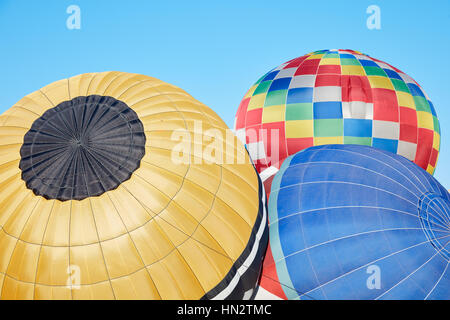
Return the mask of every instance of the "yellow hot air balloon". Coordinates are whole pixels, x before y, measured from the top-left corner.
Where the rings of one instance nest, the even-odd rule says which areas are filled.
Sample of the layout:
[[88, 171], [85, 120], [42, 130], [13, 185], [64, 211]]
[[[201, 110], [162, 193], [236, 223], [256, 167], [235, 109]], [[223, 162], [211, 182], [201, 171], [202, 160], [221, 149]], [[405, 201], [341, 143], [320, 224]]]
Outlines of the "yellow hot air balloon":
[[[51, 84], [25, 97], [0, 117], [0, 298], [5, 299], [236, 299], [251, 297], [256, 284], [267, 239], [265, 196], [261, 183], [241, 144], [235, 139], [225, 140], [227, 126], [213, 111], [177, 87], [147, 76], [118, 72], [85, 74]], [[207, 139], [195, 139], [194, 126], [200, 122], [205, 130], [213, 129], [224, 135], [216, 135], [219, 145], [225, 145], [224, 157], [236, 161], [240, 153], [244, 153], [245, 163], [197, 161], [208, 147]], [[181, 142], [172, 137], [184, 135], [189, 137], [187, 161], [174, 161], [174, 151]]]

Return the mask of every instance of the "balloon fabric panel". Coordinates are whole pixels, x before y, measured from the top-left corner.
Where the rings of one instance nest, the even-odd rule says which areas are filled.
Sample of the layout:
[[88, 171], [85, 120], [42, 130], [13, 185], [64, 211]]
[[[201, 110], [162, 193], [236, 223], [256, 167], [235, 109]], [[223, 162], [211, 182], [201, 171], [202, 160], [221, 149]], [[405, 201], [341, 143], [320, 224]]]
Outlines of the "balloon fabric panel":
[[[273, 181], [269, 203], [270, 245], [274, 263], [263, 271], [263, 279], [271, 268], [275, 268], [284, 294], [290, 299], [449, 299], [450, 271], [448, 267], [450, 259], [450, 236], [449, 232], [450, 204], [450, 195], [433, 177], [407, 159], [382, 150], [365, 146], [347, 145], [329, 145], [310, 148], [287, 158]], [[381, 285], [377, 290], [367, 285], [370, 273], [368, 268], [379, 268]]]
[[[287, 62], [272, 70], [259, 79], [246, 93], [237, 111], [235, 125], [236, 133], [247, 146], [259, 172], [271, 166], [279, 168], [286, 157], [311, 146], [330, 144], [355, 144], [372, 146], [404, 156], [432, 174], [435, 169], [440, 148], [440, 127], [436, 112], [430, 99], [420, 86], [409, 76], [391, 65], [356, 51], [339, 49], [316, 51]], [[275, 136], [274, 130], [278, 130]]]
[[[213, 111], [177, 87], [148, 76], [118, 72], [85, 74], [53, 83], [25, 97], [0, 117], [0, 243], [0, 298], [5, 299], [153, 299], [250, 298], [259, 276], [259, 266], [268, 243], [266, 201], [262, 184], [245, 151], [245, 164], [196, 163], [192, 139], [187, 163], [172, 162], [172, 149], [179, 142], [170, 138], [175, 130], [183, 129], [192, 137], [194, 121], [201, 121], [205, 129], [214, 128], [225, 137], [226, 125]], [[227, 157], [235, 157], [244, 146], [237, 140]], [[55, 168], [50, 164], [60, 161]]]

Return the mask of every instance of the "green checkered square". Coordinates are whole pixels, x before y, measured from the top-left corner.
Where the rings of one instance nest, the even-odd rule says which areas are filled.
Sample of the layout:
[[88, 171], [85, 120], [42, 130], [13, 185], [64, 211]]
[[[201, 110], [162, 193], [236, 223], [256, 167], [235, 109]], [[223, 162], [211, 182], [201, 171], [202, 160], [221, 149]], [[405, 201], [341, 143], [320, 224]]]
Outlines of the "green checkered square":
[[313, 103], [297, 103], [295, 104], [290, 104], [286, 105], [286, 120], [312, 120], [313, 118]]
[[437, 117], [435, 116], [433, 116], [434, 130], [435, 131], [440, 134], [440, 125]]
[[346, 58], [342, 58], [340, 59], [341, 65], [350, 65], [361, 66], [360, 61], [355, 58], [356, 59]]
[[268, 92], [265, 100], [265, 105], [263, 106], [283, 105], [286, 103], [287, 95], [288, 90], [277, 90], [273, 91], [270, 91]]
[[270, 84], [271, 86], [272, 81], [262, 81], [255, 90], [253, 94], [254, 95], [256, 95], [261, 93], [265, 93], [269, 90]]
[[339, 54], [337, 53], [329, 53], [325, 54], [323, 58], [339, 58]]
[[418, 111], [424, 111], [430, 113], [431, 113], [431, 109], [429, 104], [427, 100], [424, 97], [420, 96], [413, 96], [417, 112]]
[[383, 69], [378, 67], [372, 66], [364, 66], [364, 69], [368, 77], [369, 76], [380, 76], [387, 77], [387, 75]]
[[392, 82], [396, 91], [400, 91], [408, 93], [410, 93], [410, 91], [405, 82], [401, 80], [397, 79], [395, 79], [391, 78], [391, 82]]
[[315, 119], [314, 122], [314, 136], [317, 137], [329, 137], [342, 136], [343, 134], [343, 119]]
[[358, 137], [344, 136], [344, 144], [354, 144], [361, 145], [372, 146], [372, 138], [370, 137]]

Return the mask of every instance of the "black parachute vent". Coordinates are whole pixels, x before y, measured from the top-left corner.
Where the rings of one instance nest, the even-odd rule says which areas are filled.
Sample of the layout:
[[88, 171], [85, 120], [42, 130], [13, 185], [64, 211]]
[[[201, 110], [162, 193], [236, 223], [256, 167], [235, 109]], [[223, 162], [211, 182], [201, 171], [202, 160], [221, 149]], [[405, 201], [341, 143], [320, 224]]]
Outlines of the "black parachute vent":
[[31, 128], [24, 137], [24, 142], [20, 151], [21, 156], [20, 167], [26, 186], [39, 196], [62, 201], [73, 200], [82, 200], [89, 197], [99, 196], [108, 191], [116, 189], [119, 185], [130, 178], [135, 170], [140, 167], [140, 163], [145, 153], [146, 138], [143, 125], [136, 113], [123, 102], [108, 96], [91, 95], [77, 97], [72, 100], [63, 102], [46, 112], [34, 122]]

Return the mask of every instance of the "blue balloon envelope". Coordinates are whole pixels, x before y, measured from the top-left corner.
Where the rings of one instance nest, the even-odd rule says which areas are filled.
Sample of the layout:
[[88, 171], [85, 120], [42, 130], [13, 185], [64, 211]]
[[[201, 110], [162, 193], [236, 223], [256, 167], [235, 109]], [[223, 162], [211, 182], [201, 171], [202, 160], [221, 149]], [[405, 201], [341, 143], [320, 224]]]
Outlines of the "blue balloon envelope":
[[351, 145], [326, 145], [307, 149], [287, 158], [273, 181], [269, 203], [270, 227], [270, 244], [281, 287], [289, 299], [450, 299], [450, 197], [448, 191], [428, 173], [403, 157], [371, 147]]

